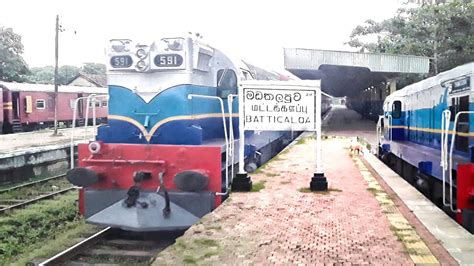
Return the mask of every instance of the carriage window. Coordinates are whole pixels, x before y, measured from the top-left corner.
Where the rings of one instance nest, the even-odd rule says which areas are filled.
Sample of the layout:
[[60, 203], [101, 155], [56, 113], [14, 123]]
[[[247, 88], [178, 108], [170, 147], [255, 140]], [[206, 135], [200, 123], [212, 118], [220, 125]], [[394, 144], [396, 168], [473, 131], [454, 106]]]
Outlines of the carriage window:
[[92, 108], [93, 106], [94, 103], [95, 105], [95, 107], [101, 107], [101, 102], [100, 100], [92, 99], [89, 101], [89, 108]]
[[237, 77], [234, 71], [230, 69], [222, 69], [217, 71], [217, 86], [218, 90], [217, 92], [218, 96], [222, 98], [226, 98], [230, 94], [237, 94]]
[[101, 102], [102, 106], [103, 107], [107, 107], [108, 106], [108, 102], [109, 101], [105, 100]]
[[43, 99], [37, 99], [36, 102], [36, 109], [45, 109], [46, 107], [46, 101]]
[[392, 105], [392, 118], [397, 119], [401, 117], [401, 101], [394, 101], [394, 103]]

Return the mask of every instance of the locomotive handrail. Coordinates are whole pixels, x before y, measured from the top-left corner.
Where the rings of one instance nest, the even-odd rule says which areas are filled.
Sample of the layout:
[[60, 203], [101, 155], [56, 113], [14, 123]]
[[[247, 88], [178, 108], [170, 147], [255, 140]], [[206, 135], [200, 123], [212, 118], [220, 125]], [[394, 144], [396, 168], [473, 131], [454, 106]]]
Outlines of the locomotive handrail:
[[448, 144], [449, 126], [451, 114], [451, 110], [445, 110], [442, 112], [441, 131], [441, 156], [440, 165], [442, 168], [442, 178], [443, 184], [442, 189], [443, 205], [447, 207], [449, 204], [446, 200], [446, 172], [448, 168]]
[[[216, 96], [202, 95], [192, 94], [188, 94], [188, 99], [190, 100], [195, 97], [198, 98], [211, 99], [218, 100], [220, 104], [222, 116], [224, 132], [225, 143], [226, 145], [226, 149], [228, 149], [229, 145], [229, 141], [227, 132], [227, 128], [225, 118], [225, 113], [224, 106], [222, 98]], [[216, 195], [227, 195], [229, 192], [229, 185], [228, 187], [229, 179], [228, 167], [229, 159], [227, 155], [226, 157], [225, 167], [226, 183], [226, 190], [224, 193], [220, 192], [216, 192]], [[227, 150], [226, 153], [228, 152]]]
[[[86, 107], [85, 118], [85, 122], [84, 127], [85, 127], [84, 131], [84, 135], [83, 139], [86, 139], [87, 135], [88, 127], [89, 109], [90, 104], [92, 96], [93, 97], [95, 97], [96, 94], [91, 94], [87, 96], [86, 101]], [[95, 107], [95, 103], [94, 101], [94, 105]]]
[[462, 211], [458, 208], [454, 209], [453, 202], [453, 182], [452, 175], [453, 171], [451, 169], [453, 165], [452, 159], [454, 150], [454, 146], [457, 132], [457, 125], [458, 119], [461, 114], [474, 114], [474, 111], [461, 111], [457, 113], [456, 114], [453, 127], [453, 131], [451, 139], [451, 144], [449, 156], [449, 166], [448, 171], [449, 169], [450, 185], [450, 207], [451, 211], [458, 213]]
[[381, 122], [384, 117], [385, 116], [381, 115], [378, 118], [378, 119], [376, 127], [376, 134], [378, 135], [376, 135], [378, 143], [379, 144], [381, 143], [381, 139], [382, 131]]
[[388, 121], [389, 137], [389, 141], [392, 142], [392, 132], [393, 128], [392, 127], [393, 119], [391, 114], [387, 114]]
[[74, 103], [73, 114], [72, 127], [71, 134], [70, 153], [70, 166], [72, 170], [74, 167], [74, 134], [76, 119], [76, 117], [78, 102], [81, 100], [88, 98], [90, 96], [86, 96], [84, 97], [79, 97], [75, 99]]
[[89, 106], [91, 99], [92, 99], [93, 118], [92, 123], [93, 121], [93, 125], [92, 125], [95, 130], [96, 126], [96, 107], [95, 103], [97, 99], [98, 98], [105, 97], [103, 98], [107, 99], [110, 97], [107, 95], [100, 95], [92, 94], [87, 97], [86, 106], [85, 128], [84, 133], [84, 139], [86, 139], [88, 130]]
[[[238, 95], [236, 94], [229, 94], [227, 98], [229, 113], [229, 126], [230, 140], [228, 149], [227, 154], [227, 156], [231, 156], [231, 176], [233, 179], [234, 175], [234, 171], [235, 157], [234, 153], [235, 143], [235, 138], [233, 128], [233, 108], [232, 106], [233, 102], [233, 98], [238, 97]], [[226, 184], [227, 187], [230, 184]]]
[[[103, 97], [108, 98], [108, 95], [100, 95], [92, 94], [88, 96], [80, 97], [76, 98], [74, 102], [73, 115], [71, 134], [70, 155], [70, 161], [71, 169], [73, 169], [75, 165], [74, 162], [74, 137], [75, 127], [77, 116], [77, 111], [78, 103], [80, 100], [87, 99], [86, 111], [86, 115], [85, 120], [86, 118], [85, 131], [88, 131], [87, 130], [87, 126], [89, 102], [91, 98], [97, 99], [95, 98]], [[93, 106], [93, 123], [94, 127], [96, 126], [96, 122], [95, 103]], [[84, 140], [86, 137], [86, 132], [84, 134]]]

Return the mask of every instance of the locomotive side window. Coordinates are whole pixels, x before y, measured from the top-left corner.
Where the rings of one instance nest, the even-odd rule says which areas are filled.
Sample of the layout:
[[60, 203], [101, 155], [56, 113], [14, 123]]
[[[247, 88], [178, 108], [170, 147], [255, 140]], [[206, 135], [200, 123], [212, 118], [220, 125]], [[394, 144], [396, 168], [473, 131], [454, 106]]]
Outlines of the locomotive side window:
[[397, 119], [401, 117], [401, 101], [394, 101], [392, 105], [392, 118]]
[[37, 99], [36, 102], [36, 109], [45, 109], [46, 107], [46, 101], [43, 99]]
[[218, 96], [222, 98], [226, 98], [230, 94], [237, 94], [237, 77], [234, 71], [230, 69], [222, 69], [217, 71], [217, 87], [218, 91], [217, 92]]

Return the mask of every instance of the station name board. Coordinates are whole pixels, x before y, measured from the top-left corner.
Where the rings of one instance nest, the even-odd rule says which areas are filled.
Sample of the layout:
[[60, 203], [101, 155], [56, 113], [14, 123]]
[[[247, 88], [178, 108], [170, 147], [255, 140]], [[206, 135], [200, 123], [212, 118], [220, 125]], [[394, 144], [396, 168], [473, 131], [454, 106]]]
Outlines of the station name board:
[[289, 130], [300, 131], [316, 131], [316, 93], [317, 87], [301, 86], [273, 86], [269, 84], [265, 86], [253, 86], [250, 84], [242, 88], [243, 112], [243, 121], [245, 130], [278, 131], [285, 131]]

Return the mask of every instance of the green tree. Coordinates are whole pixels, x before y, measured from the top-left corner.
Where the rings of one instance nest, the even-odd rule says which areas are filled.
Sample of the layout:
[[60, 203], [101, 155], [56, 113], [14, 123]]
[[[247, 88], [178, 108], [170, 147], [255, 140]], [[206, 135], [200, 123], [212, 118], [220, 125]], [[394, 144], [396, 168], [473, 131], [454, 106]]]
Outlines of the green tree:
[[23, 50], [23, 46], [21, 42], [21, 36], [13, 32], [12, 28], [5, 28], [0, 25], [0, 80], [9, 81], [23, 81], [25, 75], [29, 73], [28, 67], [26, 63], [22, 57]]
[[[80, 70], [80, 68], [75, 66], [64, 65], [60, 67], [59, 66], [58, 72], [59, 78], [58, 80], [59, 84], [67, 84], [73, 78], [79, 74]], [[53, 78], [53, 82], [54, 84], [54, 80]], [[54, 70], [53, 73], [54, 75]]]
[[[26, 82], [45, 84], [54, 84], [54, 66], [47, 66], [45, 67], [34, 67], [30, 69], [31, 74], [26, 77]], [[66, 84], [74, 77], [79, 74], [80, 68], [75, 66], [64, 65], [58, 68], [58, 80], [59, 84]]]
[[47, 66], [45, 67], [34, 67], [30, 69], [31, 74], [26, 77], [27, 82], [45, 84], [54, 84], [54, 67], [52, 66]]
[[[455, 0], [446, 4], [432, 5], [424, 5], [418, 8], [409, 9], [405, 8], [399, 9], [393, 18], [380, 22], [376, 22], [372, 20], [367, 20], [364, 25], [359, 25], [353, 30], [348, 45], [358, 48], [362, 51], [396, 54], [410, 54], [430, 57], [432, 62], [430, 74], [434, 74], [474, 60], [474, 2], [470, 0]], [[369, 37], [375, 37], [375, 41], [369, 41]]]
[[81, 68], [81, 73], [88, 74], [100, 74], [105, 75], [106, 71], [106, 67], [105, 64], [97, 63], [84, 63], [82, 67]]

